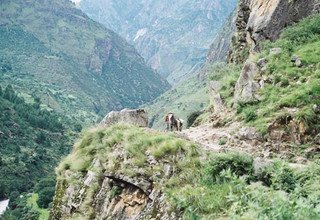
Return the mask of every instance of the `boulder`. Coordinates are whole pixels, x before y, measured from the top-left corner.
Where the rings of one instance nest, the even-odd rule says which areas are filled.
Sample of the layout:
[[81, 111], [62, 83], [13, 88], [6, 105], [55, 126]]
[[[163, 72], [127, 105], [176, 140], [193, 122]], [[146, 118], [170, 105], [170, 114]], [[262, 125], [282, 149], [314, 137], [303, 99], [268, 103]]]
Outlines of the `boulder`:
[[244, 66], [235, 87], [235, 101], [237, 102], [248, 103], [250, 102], [259, 100], [260, 98], [257, 93], [257, 92], [261, 87], [260, 85], [255, 79], [259, 72], [256, 64], [250, 61], [247, 61]]
[[280, 48], [271, 48], [270, 50], [270, 54], [273, 55], [277, 55], [281, 53], [282, 51], [282, 49]]
[[148, 125], [148, 116], [147, 112], [143, 109], [124, 109], [119, 112], [120, 111], [113, 111], [107, 114], [104, 119], [100, 122], [100, 125], [104, 126], [108, 126], [119, 123], [123, 123], [133, 125], [140, 127], [147, 127]]
[[211, 104], [213, 105], [214, 111], [214, 112], [218, 113], [222, 111], [224, 108], [224, 106], [223, 101], [219, 92], [220, 88], [221, 87], [220, 82], [216, 81], [211, 81], [209, 85], [210, 96]]
[[306, 158], [311, 158], [316, 155], [320, 153], [320, 147], [318, 146], [314, 146], [316, 147], [312, 147], [305, 150], [305, 155], [308, 157]]
[[302, 67], [303, 65], [301, 60], [300, 57], [296, 56], [298, 55], [293, 55], [291, 59], [291, 62], [294, 63], [295, 66], [298, 67]]
[[320, 145], [320, 133], [316, 135], [314, 139], [314, 143]]
[[272, 160], [267, 159], [259, 157], [255, 158], [253, 162], [254, 174], [257, 175], [264, 169], [272, 164]]
[[316, 105], [316, 103], [313, 107], [313, 111], [318, 114], [320, 113], [320, 105]]
[[257, 61], [257, 65], [260, 71], [265, 71], [266, 69], [267, 59], [266, 58], [262, 58]]
[[257, 131], [255, 128], [251, 127], [243, 127], [238, 131], [237, 136], [240, 140], [263, 140], [263, 136], [258, 132]]

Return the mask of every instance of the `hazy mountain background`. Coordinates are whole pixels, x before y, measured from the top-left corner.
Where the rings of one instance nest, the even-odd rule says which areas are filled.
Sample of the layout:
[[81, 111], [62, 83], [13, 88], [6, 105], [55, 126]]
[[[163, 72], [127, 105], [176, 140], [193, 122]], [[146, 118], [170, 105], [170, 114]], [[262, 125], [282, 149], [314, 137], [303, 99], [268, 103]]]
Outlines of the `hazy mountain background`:
[[230, 14], [236, 7], [237, 0], [177, 0], [175, 1], [165, 0], [83, 0], [77, 1], [79, 7], [92, 18], [124, 37], [129, 43], [133, 44], [138, 51], [152, 68], [158, 71], [162, 76], [166, 77], [171, 84], [175, 84], [187, 78], [205, 62], [207, 52], [212, 42], [215, 35], [222, 26]]

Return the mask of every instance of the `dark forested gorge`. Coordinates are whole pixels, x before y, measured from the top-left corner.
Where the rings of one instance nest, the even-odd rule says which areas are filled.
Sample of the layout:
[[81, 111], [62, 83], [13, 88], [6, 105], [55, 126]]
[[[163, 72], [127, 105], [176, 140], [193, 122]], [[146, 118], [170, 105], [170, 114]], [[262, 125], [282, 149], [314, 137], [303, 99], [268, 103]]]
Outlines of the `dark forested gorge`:
[[[0, 5], [0, 84], [3, 88], [1, 92], [0, 149], [0, 199], [10, 198], [11, 211], [7, 212], [4, 218], [21, 219], [34, 219], [37, 214], [44, 214], [32, 205], [47, 208], [52, 199], [55, 184], [54, 169], [63, 156], [70, 152], [70, 148], [74, 139], [83, 127], [91, 124], [111, 110], [127, 107], [133, 108], [152, 100], [170, 87], [168, 83], [146, 65], [143, 59], [132, 46], [115, 33], [92, 20], [67, 0], [41, 1], [23, 1], [17, 0], [11, 1], [3, 0]], [[50, 179], [47, 187], [37, 185], [42, 181], [46, 182], [46, 177]]]
[[[54, 175], [54, 168], [59, 160], [65, 155], [70, 152], [70, 147], [77, 133], [81, 129], [81, 125], [71, 122], [65, 117], [41, 108], [41, 104], [39, 98], [34, 98], [33, 103], [26, 103], [25, 100], [16, 93], [11, 85], [9, 85], [3, 89], [0, 86], [0, 138], [0, 199], [11, 198], [11, 207], [15, 209], [20, 201], [19, 197], [25, 193], [34, 190], [38, 182]], [[46, 207], [52, 198], [53, 190], [55, 183], [51, 184], [51, 198], [47, 202]], [[13, 216], [15, 216], [23, 218], [23, 215], [18, 214]]]

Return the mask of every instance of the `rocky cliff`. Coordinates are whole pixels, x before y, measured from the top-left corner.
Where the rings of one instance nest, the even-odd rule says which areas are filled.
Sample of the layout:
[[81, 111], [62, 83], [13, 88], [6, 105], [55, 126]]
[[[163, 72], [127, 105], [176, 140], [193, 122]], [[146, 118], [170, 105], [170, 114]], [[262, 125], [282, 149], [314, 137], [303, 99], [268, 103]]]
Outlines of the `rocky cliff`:
[[319, 12], [320, 8], [320, 4], [318, 0], [296, 0], [292, 1], [288, 0], [272, 0], [268, 1], [262, 0], [241, 0], [239, 3], [236, 21], [236, 32], [232, 40], [232, 47], [228, 58], [230, 62], [240, 63], [245, 61], [249, 54], [253, 54], [260, 51], [261, 43], [266, 40], [275, 41], [279, 36], [282, 30], [286, 27], [314, 13]]
[[236, 12], [232, 13], [223, 26], [223, 27], [217, 34], [214, 38], [214, 39], [210, 47], [207, 57], [206, 63], [208, 64], [212, 64], [216, 62], [220, 62], [225, 61], [227, 60], [228, 52], [230, 48], [232, 36], [233, 36], [235, 31], [236, 25], [235, 27], [236, 17]]
[[142, 128], [134, 127], [127, 125], [117, 125], [107, 128], [98, 128], [86, 133], [80, 142], [76, 144], [72, 153], [62, 162], [57, 170], [58, 180], [55, 196], [49, 219], [53, 220], [68, 219], [165, 219], [181, 219], [182, 211], [178, 209], [171, 203], [167, 193], [169, 186], [173, 189], [188, 183], [189, 179], [183, 183], [183, 179], [192, 174], [191, 170], [199, 161], [198, 155], [195, 145], [178, 138]]

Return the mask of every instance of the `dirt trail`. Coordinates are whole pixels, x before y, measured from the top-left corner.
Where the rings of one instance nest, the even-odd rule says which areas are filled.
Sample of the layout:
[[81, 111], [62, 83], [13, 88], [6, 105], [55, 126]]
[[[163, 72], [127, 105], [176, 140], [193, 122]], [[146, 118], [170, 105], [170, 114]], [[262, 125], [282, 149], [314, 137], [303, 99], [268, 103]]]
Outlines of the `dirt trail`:
[[211, 123], [205, 124], [195, 127], [184, 130], [177, 135], [181, 137], [193, 141], [208, 150], [218, 152], [235, 151], [242, 152], [261, 157], [268, 157], [269, 151], [265, 147], [265, 143], [258, 140], [258, 138], [246, 137], [241, 137], [238, 132], [242, 129], [246, 129], [238, 122], [234, 122], [226, 126], [214, 128]]
[[206, 148], [206, 149], [219, 152], [225, 150], [225, 145], [221, 143], [225, 141], [228, 143], [228, 141], [232, 139], [233, 136], [238, 129], [238, 127], [234, 125], [229, 127], [215, 128], [211, 127], [213, 126], [209, 124], [205, 124], [197, 127], [193, 127], [182, 131], [180, 135], [181, 135], [185, 138], [193, 141]]

